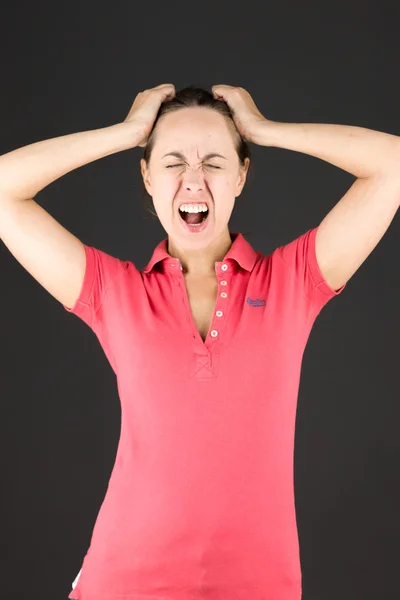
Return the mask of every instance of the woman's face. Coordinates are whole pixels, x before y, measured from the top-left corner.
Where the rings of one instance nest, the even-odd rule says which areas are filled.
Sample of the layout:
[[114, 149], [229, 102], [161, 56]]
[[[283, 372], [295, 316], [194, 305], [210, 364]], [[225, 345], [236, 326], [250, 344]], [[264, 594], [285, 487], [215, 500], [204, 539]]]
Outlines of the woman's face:
[[[240, 168], [239, 158], [235, 149], [233, 134], [225, 118], [215, 110], [202, 107], [192, 107], [177, 110], [162, 117], [157, 124], [155, 132], [155, 140], [149, 164], [141, 159], [141, 170], [146, 190], [152, 197], [155, 209], [163, 227], [170, 236], [179, 243], [192, 239], [196, 247], [207, 245], [225, 231], [234, 206], [235, 198], [240, 195], [244, 185], [250, 160], [247, 158], [245, 168]], [[182, 228], [178, 211], [180, 205], [186, 201], [207, 202], [209, 208], [208, 225], [202, 233], [193, 234]], [[174, 156], [170, 153], [178, 153], [182, 156]], [[206, 156], [215, 153], [221, 156]]]

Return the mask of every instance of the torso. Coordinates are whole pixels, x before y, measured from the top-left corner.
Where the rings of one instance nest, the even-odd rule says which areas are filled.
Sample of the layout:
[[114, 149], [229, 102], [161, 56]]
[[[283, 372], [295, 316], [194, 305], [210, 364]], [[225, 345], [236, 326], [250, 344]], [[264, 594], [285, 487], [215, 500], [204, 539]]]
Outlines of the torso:
[[215, 307], [218, 288], [218, 282], [216, 276], [209, 279], [202, 278], [200, 279], [191, 278], [185, 274], [185, 282], [192, 314], [197, 329], [204, 343], [207, 336], [212, 320]]

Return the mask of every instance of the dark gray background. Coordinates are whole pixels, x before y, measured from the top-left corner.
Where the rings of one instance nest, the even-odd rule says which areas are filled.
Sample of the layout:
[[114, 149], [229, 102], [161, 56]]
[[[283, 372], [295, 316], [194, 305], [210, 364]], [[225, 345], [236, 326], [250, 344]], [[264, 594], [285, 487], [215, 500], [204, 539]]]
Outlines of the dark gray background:
[[[221, 3], [78, 3], [9, 3], [0, 21], [0, 154], [43, 139], [111, 125], [124, 120], [138, 92], [163, 83], [173, 83], [177, 89], [193, 83], [207, 88], [222, 83], [246, 88], [265, 117], [276, 121], [335, 123], [356, 125], [400, 135], [400, 111], [398, 10], [383, 2], [337, 2]], [[341, 296], [330, 301], [315, 322], [304, 356], [297, 417], [295, 461], [295, 490], [303, 576], [303, 600], [373, 600], [397, 597], [400, 532], [399, 439], [400, 408], [399, 359], [399, 281], [400, 223], [397, 215], [381, 242], [348, 284]], [[115, 377], [94, 334], [32, 278], [1, 243], [0, 248], [1, 357], [0, 444], [1, 476], [1, 578], [3, 598], [66, 599], [83, 560], [113, 465], [119, 436], [120, 410]], [[81, 240], [143, 268], [157, 243], [168, 235], [144, 208], [139, 162], [144, 149], [136, 148], [93, 162], [60, 178], [39, 193], [35, 200]], [[318, 224], [355, 181], [355, 176], [306, 154], [253, 145], [253, 172], [235, 206], [229, 229], [243, 232], [254, 248], [266, 254]]]

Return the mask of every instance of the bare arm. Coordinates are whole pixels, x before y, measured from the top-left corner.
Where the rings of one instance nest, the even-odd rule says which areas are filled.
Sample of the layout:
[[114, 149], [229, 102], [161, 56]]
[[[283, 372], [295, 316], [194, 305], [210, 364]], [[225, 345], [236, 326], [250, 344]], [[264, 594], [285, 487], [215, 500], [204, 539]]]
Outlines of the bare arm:
[[84, 165], [109, 155], [136, 146], [131, 132], [125, 123], [118, 124], [103, 128], [70, 134], [34, 143], [0, 156], [0, 194], [2, 198], [17, 200], [24, 200], [34, 198], [39, 191], [67, 173]]
[[86, 262], [84, 248], [82, 242], [65, 228], [37, 203], [33, 199], [39, 191], [65, 174], [81, 166], [111, 154], [134, 147], [136, 144], [132, 130], [125, 122], [99, 129], [75, 133], [34, 143], [0, 156], [0, 238], [20, 264], [51, 294], [64, 305], [71, 309], [79, 295], [85, 272]]
[[33, 200], [34, 196], [42, 189], [58, 178], [76, 168], [111, 154], [137, 146], [145, 147], [161, 104], [175, 95], [174, 84], [162, 84], [138, 94], [126, 118], [122, 123], [99, 129], [76, 133], [42, 141], [26, 146], [0, 156], [0, 238], [18, 261], [46, 290], [68, 308], [72, 308], [79, 296], [83, 284], [86, 266], [85, 248], [82, 243]]

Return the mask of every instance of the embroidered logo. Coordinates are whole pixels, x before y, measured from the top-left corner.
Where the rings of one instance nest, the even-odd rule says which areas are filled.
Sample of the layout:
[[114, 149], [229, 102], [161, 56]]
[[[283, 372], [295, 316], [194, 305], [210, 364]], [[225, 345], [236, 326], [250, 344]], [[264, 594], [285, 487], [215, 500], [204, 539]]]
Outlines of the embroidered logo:
[[265, 306], [266, 304], [265, 299], [258, 299], [260, 298], [254, 299], [249, 298], [251, 297], [246, 297], [246, 303], [250, 305], [250, 306], [257, 307]]

